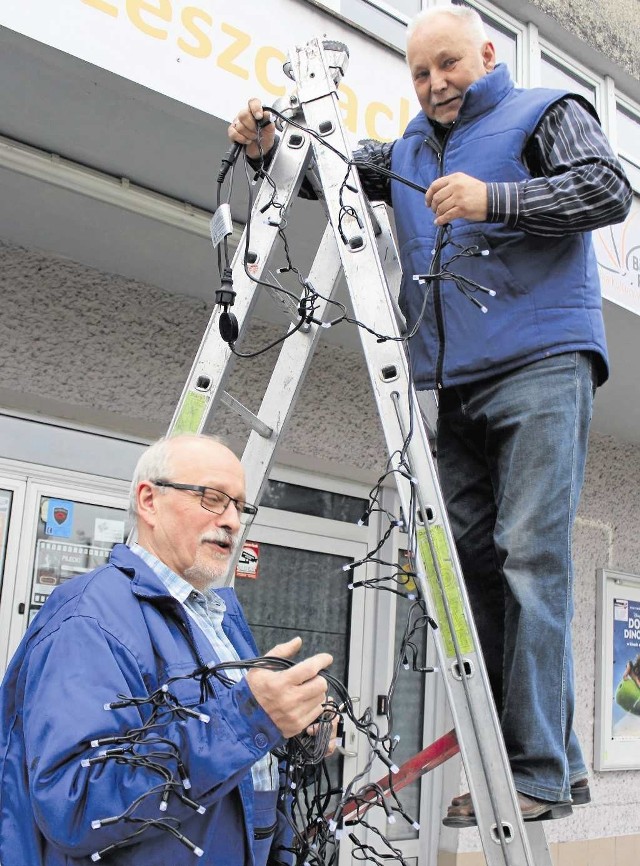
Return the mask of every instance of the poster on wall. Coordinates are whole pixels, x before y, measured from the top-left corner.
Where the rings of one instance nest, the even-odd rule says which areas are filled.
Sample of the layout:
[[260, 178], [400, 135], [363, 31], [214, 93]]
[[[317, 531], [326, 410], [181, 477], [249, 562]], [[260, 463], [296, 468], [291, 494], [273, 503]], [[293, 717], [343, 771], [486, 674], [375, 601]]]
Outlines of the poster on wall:
[[50, 536], [65, 538], [69, 538], [73, 530], [74, 508], [74, 501], [55, 499], [48, 499], [45, 529], [45, 533]]
[[617, 740], [640, 739], [640, 602], [629, 598], [614, 597], [612, 606], [613, 620], [613, 649], [612, 738]]
[[629, 215], [623, 223], [599, 229], [593, 233], [594, 248], [598, 265], [603, 297], [635, 313], [640, 315], [640, 196], [636, 195]]
[[596, 770], [617, 769], [640, 769], [640, 576], [602, 569], [598, 574], [596, 702], [595, 737], [595, 766]]

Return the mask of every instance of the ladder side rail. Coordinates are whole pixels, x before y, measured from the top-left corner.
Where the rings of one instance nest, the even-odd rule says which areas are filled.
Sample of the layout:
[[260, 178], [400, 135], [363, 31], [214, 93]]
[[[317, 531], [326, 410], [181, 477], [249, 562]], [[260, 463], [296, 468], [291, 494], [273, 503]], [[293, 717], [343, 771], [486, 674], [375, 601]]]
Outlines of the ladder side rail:
[[[434, 637], [448, 698], [458, 737], [488, 863], [533, 864], [532, 854], [525, 835], [506, 753], [455, 548], [422, 420], [413, 387], [409, 393], [409, 370], [402, 344], [394, 342], [379, 344], [373, 335], [361, 331], [361, 337], [389, 453], [396, 453], [401, 449], [412, 423], [413, 434], [407, 450], [412, 472], [418, 480], [417, 491], [421, 513], [433, 515], [424, 528], [426, 544], [436, 534], [437, 542], [432, 541], [427, 558], [432, 565], [431, 574], [427, 575], [422, 554], [415, 563], [421, 590], [431, 614], [437, 617], [440, 627]], [[395, 322], [393, 307], [382, 285], [366, 281], [364, 289], [354, 290], [350, 281], [350, 293], [356, 318], [363, 317], [374, 330], [398, 336], [399, 332], [389, 330]], [[410, 513], [411, 485], [396, 474], [395, 479], [405, 515]], [[501, 851], [497, 821], [508, 826], [506, 845]], [[442, 575], [440, 565], [443, 554], [449, 567], [446, 577]], [[471, 676], [463, 674], [468, 665]]]
[[405, 513], [409, 513], [413, 485], [420, 513], [428, 516], [427, 523], [418, 529], [418, 549], [414, 564], [422, 594], [430, 612], [438, 621], [435, 643], [469, 785], [488, 862], [493, 864], [491, 843], [500, 842], [500, 827], [505, 835], [504, 860], [498, 858], [497, 863], [533, 863], [521, 825], [522, 851], [512, 850], [515, 828], [522, 823], [515, 791], [475, 627], [445, 513], [437, 505], [439, 492], [436, 486], [429, 483], [433, 469], [427, 469], [431, 457], [422, 420], [417, 414], [410, 421], [410, 412], [415, 411], [415, 395], [406, 395], [407, 379], [401, 374], [394, 390], [379, 389], [379, 405], [389, 449], [400, 449], [413, 422], [413, 434], [407, 450], [409, 466], [418, 483], [413, 484], [396, 475], [396, 484]]
[[[405, 390], [407, 401], [403, 408], [399, 390], [394, 388], [391, 392], [393, 408], [388, 420], [390, 425], [399, 424], [400, 439], [392, 444], [401, 447], [413, 422], [414, 436], [408, 447], [409, 463], [414, 471], [417, 463], [422, 468], [415, 473], [419, 480], [420, 512], [425, 515], [432, 511], [431, 522], [444, 533], [446, 557], [454, 560], [454, 571], [459, 577], [460, 591], [447, 587], [438, 562], [443, 554], [441, 538], [438, 546], [431, 537], [429, 521], [424, 530], [424, 541], [428, 545], [427, 561], [432, 564], [432, 575], [426, 573], [421, 559], [417, 564], [421, 589], [430, 578], [432, 596], [439, 598], [441, 610], [447, 618], [448, 644], [450, 648], [445, 663], [439, 658], [442, 671], [454, 677], [450, 687], [463, 691], [460, 701], [450, 702], [452, 714], [459, 727], [462, 722], [465, 728], [485, 728], [488, 723], [499, 731], [499, 722], [492, 699], [483, 700], [491, 691], [480, 652], [474, 649], [479, 646], [472, 615], [467, 623], [466, 613], [470, 608], [455, 547], [430, 450], [426, 428], [415, 389]], [[382, 293], [378, 316], [368, 319], [376, 331], [389, 330], [388, 322], [395, 322], [392, 336], [398, 336], [403, 329], [395, 299], [401, 272], [387, 211], [384, 205], [376, 205], [374, 209], [380, 232], [377, 245], [387, 283], [387, 291]], [[473, 799], [490, 805], [489, 820], [500, 808], [493, 798], [492, 790], [482, 791], [476, 783], [479, 775], [476, 771], [468, 774]], [[484, 678], [477, 696], [467, 693], [468, 683], [458, 672], [463, 669], [467, 661], [474, 674]], [[503, 774], [511, 782], [510, 768], [500, 731], [498, 735], [500, 766], [486, 767], [499, 776]], [[379, 376], [373, 385], [380, 412], [384, 388], [384, 376]], [[409, 513], [410, 489], [401, 483], [400, 494], [405, 514]], [[405, 368], [399, 380], [409, 384], [409, 368], [404, 349], [398, 352]], [[478, 720], [470, 712], [465, 720], [460, 718], [460, 713], [477, 704], [479, 696], [481, 716]], [[466, 767], [470, 759], [463, 741], [461, 752]], [[515, 789], [511, 783], [514, 809], [517, 808]], [[375, 362], [378, 349], [370, 349]], [[448, 598], [453, 593], [453, 610]], [[434, 502], [438, 506], [434, 514]]]
[[[259, 503], [268, 480], [278, 446], [292, 416], [322, 330], [321, 326], [311, 323], [308, 331], [298, 330], [284, 341], [258, 412], [258, 418], [273, 431], [270, 437], [261, 436], [256, 430], [252, 430], [243, 453], [242, 460], [246, 478], [246, 496], [248, 501]], [[326, 298], [331, 298], [335, 293], [342, 271], [341, 264], [331, 226], [327, 225], [308, 278], [310, 283]], [[228, 574], [228, 583], [232, 582], [235, 569], [243, 545], [251, 526], [241, 526], [241, 533]], [[321, 321], [328, 302], [319, 301], [316, 307], [315, 318]]]
[[[423, 489], [427, 478], [429, 497], [435, 504], [435, 521], [444, 533], [450, 558], [451, 573], [466, 625], [465, 633], [471, 635], [471, 651], [464, 655], [479, 675], [463, 677], [456, 682], [449, 667], [442, 639], [436, 634], [449, 700], [456, 722], [462, 753], [477, 809], [478, 826], [487, 860], [491, 865], [533, 866], [532, 856], [521, 817], [501, 735], [458, 562], [437, 486], [425, 431], [419, 417], [414, 417], [414, 432], [409, 452], [413, 470], [419, 480], [419, 500], [425, 514], [427, 505]], [[339, 158], [314, 140], [313, 149], [356, 317], [379, 332], [397, 333], [394, 317], [388, 306], [388, 292], [364, 198], [356, 172], [351, 170], [348, 184], [358, 191], [352, 192], [344, 187], [346, 168]], [[408, 427], [410, 401], [415, 408], [415, 392], [408, 394], [410, 381], [405, 353], [400, 344], [390, 341], [380, 344], [375, 336], [360, 329], [363, 347], [390, 454], [401, 450]], [[324, 134], [327, 140], [343, 153], [350, 153], [338, 109], [336, 96], [325, 66], [319, 40], [314, 40], [302, 48], [297, 48], [291, 53], [300, 100], [308, 127]], [[432, 612], [437, 608], [423, 565], [417, 557], [418, 575], [423, 592]], [[449, 620], [448, 627], [455, 642], [456, 626], [448, 602], [449, 588], [439, 585], [441, 606]], [[409, 484], [401, 482], [398, 487], [406, 514], [410, 498]], [[456, 646], [457, 661], [462, 671], [464, 662], [460, 646]], [[442, 583], [437, 554], [434, 558], [437, 581]], [[355, 209], [357, 217], [349, 216], [344, 206]], [[399, 424], [398, 407], [404, 423]], [[506, 836], [500, 837], [506, 826]]]
[[[285, 128], [269, 173], [275, 187], [275, 194], [270, 184], [262, 183], [258, 190], [251, 214], [250, 227], [250, 251], [257, 258], [246, 268], [254, 279], [259, 280], [268, 269], [269, 262], [278, 237], [278, 225], [270, 223], [269, 219], [277, 217], [277, 211], [268, 205], [274, 196], [285, 211], [296, 198], [310, 158], [310, 144], [308, 136], [300, 137], [299, 131], [295, 131], [295, 145], [291, 144], [292, 128]], [[219, 403], [234, 365], [235, 358], [229, 346], [221, 339], [218, 329], [220, 307], [215, 305], [166, 435], [202, 432], [211, 413]], [[238, 320], [240, 344], [250, 321], [260, 287], [246, 274], [244, 262], [247, 231], [246, 226], [232, 262], [233, 288], [237, 295], [231, 310]]]

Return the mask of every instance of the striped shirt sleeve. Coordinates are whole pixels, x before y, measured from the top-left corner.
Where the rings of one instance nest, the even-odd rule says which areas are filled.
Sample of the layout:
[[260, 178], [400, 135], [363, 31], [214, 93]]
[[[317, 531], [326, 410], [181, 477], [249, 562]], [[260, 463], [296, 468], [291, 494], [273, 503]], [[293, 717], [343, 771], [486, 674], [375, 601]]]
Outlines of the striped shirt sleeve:
[[501, 223], [534, 235], [553, 236], [583, 232], [623, 221], [628, 213], [633, 195], [630, 185], [597, 120], [576, 99], [566, 98], [557, 103], [548, 110], [525, 151], [524, 159], [534, 178], [522, 182], [488, 183], [488, 221]]
[[[383, 201], [391, 206], [391, 182], [389, 178], [383, 176], [374, 169], [360, 163], [358, 167], [358, 173], [364, 193], [370, 201]], [[353, 158], [389, 170], [391, 166], [391, 154], [394, 142], [383, 143], [370, 139], [360, 142], [361, 147], [353, 153]]]

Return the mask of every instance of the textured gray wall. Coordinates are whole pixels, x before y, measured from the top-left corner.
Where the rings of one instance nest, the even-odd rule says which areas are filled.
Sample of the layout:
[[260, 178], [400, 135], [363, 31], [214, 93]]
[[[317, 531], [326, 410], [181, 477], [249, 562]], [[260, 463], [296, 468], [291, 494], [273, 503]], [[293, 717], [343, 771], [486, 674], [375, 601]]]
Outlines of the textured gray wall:
[[[204, 304], [45, 254], [0, 243], [0, 406], [45, 414], [154, 438], [166, 429], [210, 313]], [[605, 437], [592, 436], [586, 481], [576, 531], [576, 613], [574, 633], [577, 677], [577, 724], [589, 766], [593, 758], [596, 568], [607, 567], [640, 574], [640, 448]], [[324, 461], [343, 466], [345, 477], [358, 476], [363, 468], [373, 473], [381, 467], [385, 448], [361, 357], [326, 345], [316, 355], [285, 446], [290, 455], [300, 455], [310, 467]], [[597, 774], [592, 783], [595, 803], [570, 820], [549, 823], [548, 836], [553, 842], [632, 833], [640, 831], [640, 771]], [[269, 368], [264, 359], [238, 363], [230, 391], [256, 409], [261, 387], [268, 381]], [[215, 430], [231, 436], [240, 435], [237, 423], [225, 413]], [[473, 850], [479, 843], [475, 832], [459, 835], [459, 851]], [[264, 345], [273, 335], [273, 329], [262, 326], [256, 329], [255, 345]]]
[[640, 78], [640, 0], [498, 0], [494, 0], [498, 6], [521, 20], [530, 20], [537, 24], [545, 36], [553, 41], [560, 47], [564, 47], [564, 39], [556, 33], [554, 39], [554, 23], [560, 25], [565, 31], [592, 48], [617, 65], [635, 79]]
[[[0, 243], [0, 407], [47, 414], [153, 439], [163, 434], [170, 421], [212, 310], [203, 303], [130, 280], [106, 274], [54, 256]], [[316, 354], [283, 447], [290, 452], [349, 466], [376, 468], [382, 465], [383, 439], [361, 356], [322, 344]], [[229, 391], [256, 412], [277, 353], [272, 352], [254, 360], [237, 361]], [[246, 439], [246, 429], [223, 408], [214, 426], [217, 434]], [[257, 325], [247, 349], [264, 346], [279, 334], [271, 326]]]

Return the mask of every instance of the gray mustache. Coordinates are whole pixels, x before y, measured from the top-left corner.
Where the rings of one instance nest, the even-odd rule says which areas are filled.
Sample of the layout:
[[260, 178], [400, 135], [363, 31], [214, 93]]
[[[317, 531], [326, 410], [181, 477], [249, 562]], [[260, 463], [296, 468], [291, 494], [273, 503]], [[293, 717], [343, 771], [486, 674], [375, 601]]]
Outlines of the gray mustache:
[[230, 545], [231, 550], [234, 550], [237, 545], [238, 537], [229, 533], [222, 529], [217, 531], [213, 530], [209, 531], [201, 536], [201, 542], [225, 542]]

